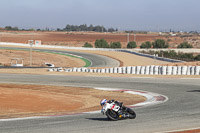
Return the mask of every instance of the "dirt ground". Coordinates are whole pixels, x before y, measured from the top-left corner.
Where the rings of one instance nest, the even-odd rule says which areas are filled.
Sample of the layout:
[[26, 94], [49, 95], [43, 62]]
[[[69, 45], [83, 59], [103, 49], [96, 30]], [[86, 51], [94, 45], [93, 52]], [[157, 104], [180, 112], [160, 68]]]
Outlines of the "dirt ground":
[[[118, 41], [122, 43], [122, 47], [125, 48], [127, 44], [127, 34], [125, 33], [106, 33], [86, 32], [40, 32], [20, 31], [5, 31], [0, 33], [0, 41], [5, 42], [27, 43], [28, 43], [28, 40], [41, 40], [42, 44], [51, 45], [60, 45], [80, 47], [84, 45], [85, 42], [90, 42], [93, 46], [96, 39], [104, 39], [110, 43], [110, 42], [114, 42]], [[185, 41], [188, 41], [196, 44], [193, 44], [197, 47], [200, 47], [198, 42], [196, 41], [200, 40], [200, 37], [184, 37], [186, 38], [180, 37], [164, 36], [160, 36], [157, 34], [154, 33], [150, 34], [137, 34], [135, 39], [134, 34], [130, 34], [129, 39], [130, 41], [134, 41], [134, 39], [137, 43], [139, 47], [141, 43], [142, 43], [146, 41], [153, 41], [157, 39], [165, 39], [169, 43], [171, 47], [177, 47], [177, 45]]]
[[125, 105], [131, 105], [137, 103], [142, 102], [146, 100], [144, 97], [125, 93], [116, 91], [107, 91], [97, 90], [89, 88], [84, 88], [66, 87], [58, 86], [36, 85], [31, 85], [9, 84], [0, 84], [0, 118], [26, 117], [29, 116], [57, 115], [70, 114], [92, 111], [100, 110], [101, 108], [99, 104], [100, 100], [105, 98], [108, 99], [115, 99], [121, 101], [123, 101]]
[[[37, 52], [33, 51], [32, 54], [32, 66], [42, 67], [40, 66], [46, 67], [45, 63], [51, 63], [55, 65], [57, 67], [81, 67], [85, 65], [85, 62], [82, 60], [77, 58], [73, 58], [68, 56], [61, 55], [48, 53]], [[0, 49], [0, 65], [9, 66], [11, 65], [11, 59], [16, 58], [23, 58], [24, 60], [24, 66], [30, 66], [30, 52], [28, 51], [12, 50], [8, 50]], [[15, 61], [12, 62], [15, 63]]]

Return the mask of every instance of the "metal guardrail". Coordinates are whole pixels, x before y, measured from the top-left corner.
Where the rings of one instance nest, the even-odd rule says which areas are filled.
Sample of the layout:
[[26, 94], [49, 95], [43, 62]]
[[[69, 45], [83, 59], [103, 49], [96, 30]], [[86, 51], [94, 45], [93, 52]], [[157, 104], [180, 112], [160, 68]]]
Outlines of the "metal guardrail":
[[137, 52], [133, 51], [125, 50], [118, 50], [116, 51], [124, 52], [137, 55], [150, 58], [163, 61], [172, 62], [172, 63], [179, 62], [183, 62], [185, 61], [178, 60], [167, 58], [162, 57], [158, 57], [151, 55]]

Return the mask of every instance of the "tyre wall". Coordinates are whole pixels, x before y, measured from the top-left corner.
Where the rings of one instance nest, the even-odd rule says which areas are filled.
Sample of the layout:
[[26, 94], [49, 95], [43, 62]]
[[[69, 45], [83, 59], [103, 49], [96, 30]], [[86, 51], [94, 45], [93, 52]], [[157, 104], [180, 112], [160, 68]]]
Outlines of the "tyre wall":
[[[133, 66], [123, 67], [105, 68], [101, 69], [85, 68], [72, 68], [62, 69], [66, 72], [77, 72], [94, 73], [108, 73], [129, 74], [146, 75], [200, 75], [200, 66], [158, 66], [152, 65], [150, 66]], [[62, 71], [62, 70], [54, 68], [50, 69], [48, 70], [50, 71]]]

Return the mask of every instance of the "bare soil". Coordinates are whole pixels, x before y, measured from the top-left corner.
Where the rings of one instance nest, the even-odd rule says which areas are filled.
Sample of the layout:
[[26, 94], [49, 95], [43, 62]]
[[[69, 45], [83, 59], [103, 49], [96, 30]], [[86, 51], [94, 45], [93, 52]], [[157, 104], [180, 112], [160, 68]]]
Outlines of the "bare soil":
[[170, 66], [200, 66], [200, 61], [193, 61], [195, 62], [190, 62], [176, 63], [170, 63], [166, 65]]
[[[125, 33], [106, 33], [86, 32], [40, 32], [20, 31], [14, 31], [16, 32], [8, 31], [3, 31], [5, 32], [1, 32], [1, 36], [0, 41], [5, 42], [27, 43], [28, 43], [28, 40], [42, 40], [42, 43], [48, 45], [59, 45], [72, 46], [79, 47], [83, 46], [85, 42], [93, 43], [92, 44], [93, 46], [97, 38], [98, 39], [104, 39], [110, 43], [110, 42], [114, 42], [118, 41], [122, 43], [122, 47], [125, 48], [127, 44], [127, 34]], [[177, 47], [177, 45], [185, 41], [187, 41], [194, 45], [196, 47], [200, 47], [200, 37], [178, 37], [164, 36], [160, 36], [157, 34], [137, 34], [135, 39], [133, 34], [130, 34], [129, 38], [131, 42], [132, 41], [136, 41], [139, 47], [143, 42], [148, 41], [153, 41], [157, 39], [162, 39], [167, 40], [171, 47]]]
[[0, 118], [4, 118], [23, 117], [31, 116], [56, 115], [71, 114], [84, 112], [100, 110], [101, 108], [99, 104], [100, 100], [105, 98], [108, 99], [113, 99], [123, 101], [125, 105], [130, 105], [145, 101], [146, 98], [139, 96], [116, 91], [105, 91], [97, 90], [89, 88], [84, 88], [66, 87], [58, 86], [36, 85], [31, 85], [9, 84], [0, 84]]
[[[33, 51], [32, 54], [32, 66], [39, 67], [46, 67], [45, 63], [51, 63], [55, 65], [57, 67], [81, 67], [85, 65], [85, 62], [82, 60], [77, 58], [73, 58], [68, 56], [54, 54], [48, 53], [37, 52]], [[24, 60], [24, 66], [30, 66], [30, 52], [28, 51], [12, 50], [8, 50], [0, 49], [0, 65], [6, 66], [10, 66], [11, 64], [11, 59], [16, 58], [23, 58]], [[15, 61], [12, 62], [15, 63]], [[21, 63], [20, 61], [19, 63]]]

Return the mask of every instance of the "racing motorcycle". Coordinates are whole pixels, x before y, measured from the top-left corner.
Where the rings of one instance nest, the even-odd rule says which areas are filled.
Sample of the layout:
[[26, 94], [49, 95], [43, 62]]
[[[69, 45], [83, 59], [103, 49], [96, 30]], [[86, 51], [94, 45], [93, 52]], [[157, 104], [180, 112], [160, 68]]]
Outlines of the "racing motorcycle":
[[102, 109], [101, 112], [104, 116], [104, 113], [108, 118], [109, 119], [115, 121], [128, 118], [131, 119], [137, 118], [136, 117], [136, 113], [130, 108], [126, 107], [122, 105], [124, 103], [119, 103], [121, 104], [114, 102], [106, 102], [106, 103], [102, 105]]

